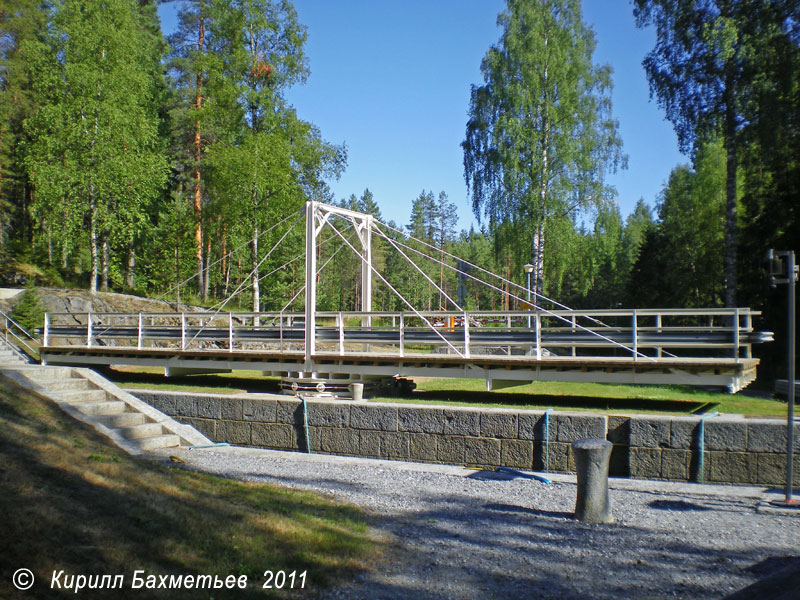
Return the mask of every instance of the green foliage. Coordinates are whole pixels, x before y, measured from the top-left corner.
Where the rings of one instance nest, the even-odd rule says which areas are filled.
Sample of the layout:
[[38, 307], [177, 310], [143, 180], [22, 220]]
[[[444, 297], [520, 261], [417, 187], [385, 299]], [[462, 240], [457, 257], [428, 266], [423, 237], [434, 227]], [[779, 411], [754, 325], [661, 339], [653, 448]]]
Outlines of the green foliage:
[[642, 254], [634, 270], [630, 292], [635, 306], [694, 307], [719, 306], [725, 301], [722, 288], [725, 208], [725, 153], [720, 138], [712, 138], [700, 146], [695, 156], [694, 167], [680, 166], [673, 170], [657, 204], [658, 222], [656, 227], [647, 232]]
[[742, 142], [749, 136], [748, 130], [764, 115], [759, 100], [765, 82], [776, 83], [784, 78], [764, 67], [774, 62], [776, 45], [787, 51], [797, 46], [796, 24], [800, 11], [796, 3], [753, 0], [717, 0], [702, 3], [689, 0], [636, 0], [634, 12], [639, 26], [656, 25], [657, 43], [644, 62], [651, 89], [673, 124], [682, 147], [696, 149], [706, 136], [721, 133], [726, 155], [724, 253], [724, 285], [726, 306], [735, 306], [738, 283], [737, 266], [738, 214], [738, 175]]
[[30, 333], [32, 333], [38, 328], [43, 327], [45, 311], [35, 287], [31, 282], [26, 287], [24, 292], [19, 296], [14, 305], [11, 317]]
[[[90, 244], [92, 259], [91, 288], [95, 290], [101, 267], [98, 262], [101, 246], [128, 246], [147, 223], [142, 207], [159, 194], [167, 175], [165, 158], [159, 146], [157, 117], [154, 113], [154, 82], [148, 64], [155, 57], [148, 45], [153, 39], [141, 33], [138, 5], [131, 0], [121, 0], [81, 2], [67, 0], [55, 10], [47, 36], [40, 40], [26, 42], [22, 49], [29, 58], [28, 69], [38, 106], [26, 123], [26, 131], [31, 140], [27, 148], [25, 163], [35, 190], [32, 213], [39, 228], [64, 256], [70, 255], [79, 244]], [[108, 252], [104, 250], [102, 270], [108, 272]]]
[[[546, 233], [549, 221], [604, 202], [609, 192], [603, 181], [603, 173], [624, 163], [616, 122], [611, 115], [611, 70], [609, 66], [596, 67], [592, 60], [595, 44], [594, 33], [582, 22], [579, 0], [549, 0], [534, 3], [521, 0], [509, 0], [507, 9], [499, 16], [498, 23], [503, 30], [499, 44], [488, 51], [480, 65], [485, 85], [472, 87], [466, 138], [463, 143], [465, 179], [472, 195], [474, 212], [478, 218], [487, 217], [491, 231], [504, 230], [503, 240], [514, 246], [531, 235], [530, 262], [534, 264], [533, 287], [540, 294], [544, 289], [544, 262]], [[513, 270], [519, 273], [521, 265], [516, 259]]]

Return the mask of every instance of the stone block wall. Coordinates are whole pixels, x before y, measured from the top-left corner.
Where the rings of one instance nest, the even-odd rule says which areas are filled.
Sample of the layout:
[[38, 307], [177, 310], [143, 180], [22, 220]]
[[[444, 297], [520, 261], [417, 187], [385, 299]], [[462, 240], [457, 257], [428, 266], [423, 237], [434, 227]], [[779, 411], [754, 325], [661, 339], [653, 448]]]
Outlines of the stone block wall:
[[[628, 418], [628, 448], [630, 477], [696, 481], [701, 479], [711, 483], [733, 483], [775, 485], [785, 485], [787, 425], [785, 420], [741, 417], [733, 415], [722, 415], [705, 419], [703, 423], [703, 471], [700, 475], [701, 433], [700, 417], [667, 417], [663, 416], [633, 417]], [[793, 477], [797, 482], [800, 471], [800, 424], [795, 423], [795, 455]]]
[[[640, 478], [699, 481], [700, 449], [700, 417], [609, 416], [592, 413], [550, 412], [545, 433], [545, 412], [538, 411], [369, 403], [311, 399], [307, 403], [308, 436], [311, 452], [482, 467], [504, 466], [538, 471], [569, 472], [574, 470], [570, 443], [588, 437], [606, 438], [613, 443], [610, 474]], [[178, 420], [193, 425], [212, 440], [239, 445], [288, 450], [307, 451], [302, 401], [295, 398], [248, 394], [244, 395], [203, 394], [136, 390], [135, 395]], [[708, 482], [781, 485], [785, 482], [786, 422], [774, 419], [746, 419], [727, 415], [704, 420], [704, 480]], [[795, 431], [795, 448], [800, 456], [800, 424]], [[795, 480], [800, 482], [800, 457], [795, 462]]]

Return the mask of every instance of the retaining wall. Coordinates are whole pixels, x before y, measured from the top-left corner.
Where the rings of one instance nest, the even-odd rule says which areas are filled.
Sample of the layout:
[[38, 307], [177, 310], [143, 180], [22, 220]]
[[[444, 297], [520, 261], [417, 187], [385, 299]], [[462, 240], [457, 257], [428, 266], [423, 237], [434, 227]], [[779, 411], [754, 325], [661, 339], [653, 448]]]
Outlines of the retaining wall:
[[[587, 413], [550, 412], [545, 433], [545, 412], [507, 409], [485, 409], [320, 400], [309, 400], [307, 419], [311, 452], [486, 467], [504, 466], [538, 471], [571, 472], [574, 468], [570, 443], [586, 437], [606, 438], [614, 444], [611, 459], [611, 475], [689, 481], [699, 481], [700, 451], [700, 417], [610, 416]], [[192, 425], [214, 441], [265, 448], [306, 451], [302, 400], [255, 394], [229, 395], [135, 390], [134, 394], [163, 412]], [[724, 483], [781, 485], [785, 483], [787, 427], [785, 420], [718, 416], [704, 420], [704, 481]], [[795, 451], [800, 456], [800, 423], [795, 425]], [[800, 481], [800, 457], [794, 461], [796, 481]]]

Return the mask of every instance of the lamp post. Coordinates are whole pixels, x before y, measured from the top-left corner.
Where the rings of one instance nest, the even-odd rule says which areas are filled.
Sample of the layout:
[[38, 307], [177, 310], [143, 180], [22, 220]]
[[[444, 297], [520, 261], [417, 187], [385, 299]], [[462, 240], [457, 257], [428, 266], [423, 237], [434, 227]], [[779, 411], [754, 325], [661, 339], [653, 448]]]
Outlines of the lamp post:
[[[531, 285], [531, 275], [534, 269], [534, 265], [530, 263], [523, 264], [523, 266], [527, 279], [527, 283], [526, 287], [527, 291], [528, 311], [532, 309], [531, 298], [532, 294]], [[531, 327], [531, 318], [529, 313], [527, 320], [527, 326], [529, 330]]]
[[798, 270], [794, 251], [775, 251], [770, 249], [767, 254], [770, 282], [773, 287], [780, 283], [786, 283], [788, 288], [787, 309], [787, 403], [788, 407], [787, 416], [787, 447], [786, 500], [780, 504], [795, 507], [800, 506], [792, 497], [793, 489], [794, 416], [795, 386], [795, 286], [798, 276]]

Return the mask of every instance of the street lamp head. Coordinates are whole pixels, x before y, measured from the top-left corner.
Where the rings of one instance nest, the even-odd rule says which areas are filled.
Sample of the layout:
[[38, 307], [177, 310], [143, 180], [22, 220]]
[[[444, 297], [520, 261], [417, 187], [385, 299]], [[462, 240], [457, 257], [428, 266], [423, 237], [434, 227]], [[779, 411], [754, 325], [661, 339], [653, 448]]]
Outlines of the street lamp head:
[[523, 267], [524, 271], [529, 274], [533, 272], [534, 268], [535, 268], [533, 264], [529, 263], [527, 263], [523, 265]]

